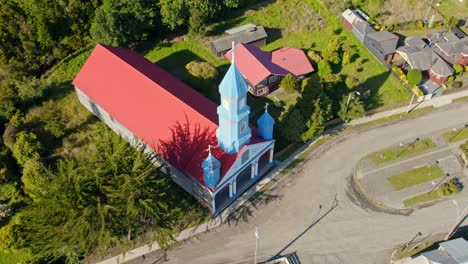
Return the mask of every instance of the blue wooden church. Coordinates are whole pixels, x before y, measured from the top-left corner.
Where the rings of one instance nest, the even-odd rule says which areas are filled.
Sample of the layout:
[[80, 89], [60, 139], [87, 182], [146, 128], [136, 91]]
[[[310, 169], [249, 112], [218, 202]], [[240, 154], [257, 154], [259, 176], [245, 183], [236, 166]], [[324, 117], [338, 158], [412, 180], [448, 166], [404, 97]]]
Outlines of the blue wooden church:
[[219, 86], [220, 104], [215, 104], [164, 70], [132, 50], [107, 46], [98, 44], [91, 54], [73, 82], [80, 102], [116, 132], [133, 144], [144, 144], [147, 151], [157, 153], [161, 159], [156, 162], [164, 165], [165, 171], [179, 185], [212, 211], [212, 215], [217, 215], [234, 201], [246, 190], [257, 182], [273, 165], [274, 143], [273, 134], [274, 120], [268, 112], [268, 104], [260, 118], [256, 122], [257, 126], [252, 125], [249, 120], [250, 108], [247, 103], [248, 86], [238, 69], [233, 58], [230, 67]]

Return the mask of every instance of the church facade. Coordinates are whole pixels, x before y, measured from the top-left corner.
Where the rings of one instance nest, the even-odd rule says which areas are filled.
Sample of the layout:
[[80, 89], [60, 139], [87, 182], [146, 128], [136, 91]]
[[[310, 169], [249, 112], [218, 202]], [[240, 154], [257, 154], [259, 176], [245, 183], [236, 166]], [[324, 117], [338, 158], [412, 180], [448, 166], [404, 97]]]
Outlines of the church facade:
[[273, 165], [274, 143], [273, 134], [274, 120], [268, 112], [267, 105], [264, 113], [256, 122], [257, 126], [252, 125], [249, 120], [250, 108], [247, 103], [248, 86], [235, 64], [233, 59], [230, 67], [219, 86], [220, 105], [215, 104], [164, 70], [137, 53], [128, 49], [112, 47], [98, 44], [72, 82], [81, 104], [106, 123], [110, 128], [133, 144], [143, 146], [147, 154], [156, 154], [159, 158], [153, 162], [162, 166], [164, 170], [172, 179], [201, 203], [210, 209], [213, 215], [217, 215], [264, 175]]

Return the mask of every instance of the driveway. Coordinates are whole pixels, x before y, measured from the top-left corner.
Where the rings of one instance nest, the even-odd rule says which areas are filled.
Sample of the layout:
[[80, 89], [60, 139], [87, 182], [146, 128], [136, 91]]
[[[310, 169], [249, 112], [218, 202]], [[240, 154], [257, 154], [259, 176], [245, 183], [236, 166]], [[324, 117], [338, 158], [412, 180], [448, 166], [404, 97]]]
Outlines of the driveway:
[[[296, 251], [302, 263], [340, 263], [353, 264], [388, 263], [388, 255], [395, 245], [407, 242], [418, 232], [428, 235], [448, 231], [455, 220], [457, 212], [452, 201], [446, 201], [415, 211], [409, 215], [390, 214], [374, 210], [358, 199], [350, 189], [349, 179], [359, 159], [370, 153], [409, 139], [461, 126], [468, 122], [468, 103], [460, 103], [447, 106], [430, 114], [413, 119], [373, 128], [356, 128], [309, 153], [274, 190], [269, 191], [258, 204], [245, 210], [238, 221], [232, 221], [208, 232], [189, 239], [167, 253], [167, 263], [210, 263], [253, 263], [255, 244], [255, 225], [259, 230], [258, 261], [266, 260], [278, 254], [285, 254]], [[163, 259], [159, 251], [131, 263], [162, 263]], [[466, 201], [459, 200], [460, 206]]]

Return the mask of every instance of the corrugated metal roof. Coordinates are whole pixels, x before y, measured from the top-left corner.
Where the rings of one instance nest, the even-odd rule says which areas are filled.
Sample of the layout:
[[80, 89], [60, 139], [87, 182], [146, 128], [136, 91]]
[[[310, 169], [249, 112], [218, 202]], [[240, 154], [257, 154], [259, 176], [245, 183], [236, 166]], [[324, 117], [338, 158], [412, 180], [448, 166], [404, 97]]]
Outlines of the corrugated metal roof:
[[448, 255], [457, 261], [457, 263], [468, 263], [468, 242], [462, 238], [459, 238], [448, 241], [439, 244], [440, 247], [439, 250], [442, 250], [448, 253]]
[[374, 40], [379, 46], [378, 48], [382, 51], [384, 55], [386, 55], [394, 53], [396, 49], [398, 43], [399, 37], [387, 31], [380, 31], [373, 33], [366, 36]]
[[250, 23], [248, 24], [234, 28], [227, 30], [224, 32], [230, 35], [238, 33], [242, 31], [248, 30], [248, 29], [256, 27], [256, 25]]
[[218, 39], [212, 42], [212, 43], [214, 47], [217, 52], [226, 51], [230, 50], [231, 48], [232, 42], [248, 44], [259, 40], [267, 37], [267, 34], [263, 26], [256, 26], [254, 31], [244, 31]]

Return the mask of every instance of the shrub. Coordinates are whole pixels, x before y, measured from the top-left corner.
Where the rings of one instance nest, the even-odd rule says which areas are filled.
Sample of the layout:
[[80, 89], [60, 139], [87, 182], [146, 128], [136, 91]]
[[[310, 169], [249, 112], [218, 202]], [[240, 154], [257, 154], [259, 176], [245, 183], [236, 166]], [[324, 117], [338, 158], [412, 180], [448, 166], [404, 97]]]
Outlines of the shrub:
[[188, 63], [185, 67], [191, 75], [200, 78], [205, 79], [209, 79], [213, 78], [217, 75], [217, 71], [216, 68], [207, 62], [191, 61], [193, 62]]
[[345, 82], [346, 86], [350, 89], [352, 89], [359, 85], [359, 80], [352, 76], [348, 76], [345, 80]]
[[16, 140], [17, 133], [19, 132], [17, 128], [11, 124], [8, 124], [5, 129], [4, 133], [3, 134], [3, 144], [12, 150], [13, 148], [13, 146]]
[[23, 165], [27, 161], [31, 159], [40, 159], [40, 154], [42, 147], [40, 143], [37, 139], [37, 137], [33, 132], [22, 131], [17, 134], [16, 141], [13, 146], [13, 156], [15, 157], [19, 164]]
[[422, 79], [422, 74], [420, 70], [414, 69], [410, 69], [412, 70], [409, 70], [407, 75], [408, 81], [411, 84], [415, 85], [419, 85], [421, 83]]
[[43, 105], [43, 107], [44, 111], [42, 111], [39, 117], [40, 120], [45, 123], [45, 129], [51, 133], [55, 138], [59, 138], [65, 134], [65, 122], [63, 119], [63, 115], [60, 111], [60, 110], [57, 106], [57, 104], [52, 101], [49, 101]]
[[462, 186], [458, 179], [456, 178], [454, 178], [442, 184], [438, 187], [438, 191], [440, 195], [445, 196], [451, 195], [451, 194], [460, 192], [462, 190]]
[[452, 83], [454, 80], [454, 76], [452, 75], [453, 76], [449, 76], [447, 80], [447, 83]]
[[292, 93], [298, 89], [298, 85], [295, 79], [291, 74], [287, 74], [281, 81], [280, 86], [285, 90], [288, 92]]
[[455, 88], [459, 88], [463, 86], [463, 82], [459, 81], [455, 81], [452, 83], [452, 87]]
[[454, 64], [453, 67], [455, 74], [456, 75], [457, 75], [463, 72], [464, 71], [464, 67], [462, 65], [458, 64]]
[[307, 53], [308, 58], [312, 61], [317, 62], [321, 61], [322, 59], [322, 57], [318, 54], [319, 53], [313, 50], [309, 50]]
[[424, 94], [420, 88], [418, 86], [414, 85], [412, 88], [413, 92], [419, 97], [424, 96]]
[[334, 83], [334, 84], [338, 83], [342, 81], [342, 79], [341, 75], [337, 74], [329, 74], [324, 76], [323, 80], [328, 83]]
[[346, 50], [343, 54], [342, 63], [342, 65], [346, 65], [350, 63], [351, 61], [351, 52], [347, 51]]
[[331, 74], [332, 74], [332, 69], [328, 60], [322, 60], [317, 63], [318, 68], [318, 73], [319, 77], [323, 78], [328, 75]]

